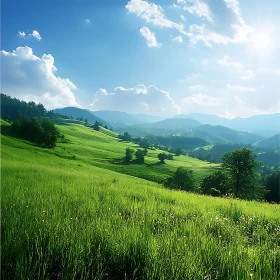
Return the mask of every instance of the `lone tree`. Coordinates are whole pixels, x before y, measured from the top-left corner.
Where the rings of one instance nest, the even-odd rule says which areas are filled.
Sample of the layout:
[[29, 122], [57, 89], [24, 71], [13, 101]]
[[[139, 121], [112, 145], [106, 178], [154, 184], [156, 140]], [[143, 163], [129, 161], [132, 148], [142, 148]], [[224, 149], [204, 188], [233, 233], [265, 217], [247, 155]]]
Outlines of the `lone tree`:
[[94, 130], [99, 131], [99, 123], [96, 121], [94, 125]]
[[262, 164], [255, 161], [257, 154], [253, 153], [251, 149], [243, 148], [242, 149], [238, 149], [225, 153], [222, 157], [222, 167], [227, 169], [231, 176], [233, 183], [233, 187], [236, 198], [237, 197], [244, 194], [249, 191], [249, 188], [253, 188], [252, 183], [255, 177], [254, 169]]
[[131, 161], [133, 156], [134, 150], [129, 148], [126, 148], [125, 157], [126, 158], [124, 158], [126, 162], [130, 162]]
[[158, 158], [160, 161], [160, 163], [166, 163], [164, 161], [166, 158], [166, 154], [164, 153], [160, 153], [159, 155], [158, 153]]
[[139, 163], [144, 163], [144, 157], [145, 153], [144, 150], [138, 149], [137, 150], [135, 154], [136, 158]]

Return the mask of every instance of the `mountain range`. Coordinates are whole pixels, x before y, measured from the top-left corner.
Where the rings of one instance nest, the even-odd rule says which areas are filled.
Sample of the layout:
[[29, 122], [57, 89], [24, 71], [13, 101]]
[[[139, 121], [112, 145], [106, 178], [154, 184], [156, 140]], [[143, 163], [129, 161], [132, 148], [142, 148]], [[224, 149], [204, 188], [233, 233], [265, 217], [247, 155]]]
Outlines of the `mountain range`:
[[[229, 119], [213, 115], [203, 114], [197, 113], [176, 115], [172, 118], [164, 119], [161, 117], [142, 114], [131, 114], [124, 112], [104, 110], [102, 111], [93, 111], [72, 107], [66, 107], [66, 108], [54, 110], [55, 112], [77, 118], [82, 117], [92, 123], [99, 121], [120, 133], [127, 131], [134, 136], [158, 135], [167, 134], [179, 134], [188, 137], [194, 137], [201, 138], [211, 143], [228, 143], [249, 144], [260, 143], [257, 145], [266, 145], [261, 143], [267, 138], [280, 133], [280, 113], [263, 115], [257, 115], [247, 118], [241, 118]], [[268, 143], [276, 142], [275, 146], [277, 146], [277, 138]]]

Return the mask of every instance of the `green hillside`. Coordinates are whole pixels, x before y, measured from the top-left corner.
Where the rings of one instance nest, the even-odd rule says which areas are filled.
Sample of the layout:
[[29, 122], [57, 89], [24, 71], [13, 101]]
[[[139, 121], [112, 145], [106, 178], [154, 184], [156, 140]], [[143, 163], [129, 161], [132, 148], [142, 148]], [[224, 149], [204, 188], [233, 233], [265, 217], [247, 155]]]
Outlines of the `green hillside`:
[[198, 180], [218, 167], [189, 157], [179, 156], [163, 165], [158, 164], [157, 155], [159, 151], [149, 151], [144, 165], [134, 164], [126, 165], [120, 160], [126, 147], [138, 148], [130, 143], [123, 143], [119, 139], [83, 126], [74, 121], [63, 120], [56, 126], [65, 136], [65, 143], [58, 143], [56, 149], [43, 149], [23, 140], [1, 135], [1, 185], [2, 189], [1, 218], [2, 246], [1, 251], [2, 279], [221, 279], [280, 279], [280, 210], [279, 205], [216, 198], [165, 189], [159, 184], [138, 177], [159, 181], [165, 178], [179, 166], [192, 168]]

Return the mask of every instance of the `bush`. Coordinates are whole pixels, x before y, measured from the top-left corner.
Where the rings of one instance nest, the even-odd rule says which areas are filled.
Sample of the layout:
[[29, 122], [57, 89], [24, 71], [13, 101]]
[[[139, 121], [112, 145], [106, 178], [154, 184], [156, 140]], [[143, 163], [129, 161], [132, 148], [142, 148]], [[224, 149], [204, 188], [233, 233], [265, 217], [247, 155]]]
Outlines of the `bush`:
[[194, 191], [195, 189], [195, 185], [194, 180], [193, 171], [183, 167], [179, 167], [173, 175], [173, 176], [166, 180], [165, 184], [163, 184], [169, 188], [176, 189], [178, 189], [188, 191]]
[[204, 178], [201, 184], [201, 189], [204, 194], [212, 195], [216, 197], [219, 191], [220, 196], [222, 195], [226, 195], [226, 194], [231, 192], [230, 188], [229, 187], [229, 183], [228, 181], [229, 179], [223, 172], [219, 171], [215, 171], [214, 173]]

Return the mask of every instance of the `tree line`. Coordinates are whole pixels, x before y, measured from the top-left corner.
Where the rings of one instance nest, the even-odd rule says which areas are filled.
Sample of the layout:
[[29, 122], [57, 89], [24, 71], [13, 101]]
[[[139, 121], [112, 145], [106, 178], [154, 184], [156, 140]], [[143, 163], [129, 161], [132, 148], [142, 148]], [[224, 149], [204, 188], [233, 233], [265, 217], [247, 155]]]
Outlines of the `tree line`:
[[44, 119], [41, 123], [36, 119], [28, 120], [21, 121], [15, 120], [11, 126], [11, 134], [17, 137], [22, 138], [29, 141], [44, 147], [50, 148], [54, 148], [59, 137], [64, 138], [64, 136], [59, 133], [52, 122], [48, 119]]
[[52, 119], [61, 118], [71, 119], [72, 117], [67, 116], [58, 114], [51, 110], [47, 111], [43, 105], [39, 103], [31, 102], [20, 101], [19, 99], [11, 97], [1, 93], [0, 95], [1, 113], [1, 118], [5, 120], [10, 121], [19, 120], [17, 121], [30, 120], [35, 118], [39, 119], [48, 118]]
[[169, 188], [195, 192], [213, 196], [218, 196], [222, 197], [226, 196], [230, 196], [243, 199], [260, 200], [264, 200], [271, 202], [280, 203], [280, 171], [276, 171], [262, 178], [255, 170], [263, 163], [255, 161], [257, 154], [254, 154], [251, 149], [243, 148], [225, 153], [222, 157], [222, 170], [216, 171], [210, 175], [205, 177], [199, 186], [195, 183], [193, 171], [183, 167], [179, 167], [173, 175], [166, 180], [165, 179], [164, 185]]

